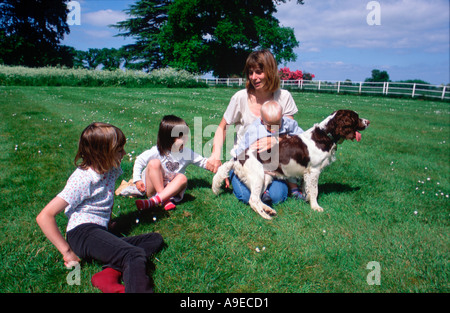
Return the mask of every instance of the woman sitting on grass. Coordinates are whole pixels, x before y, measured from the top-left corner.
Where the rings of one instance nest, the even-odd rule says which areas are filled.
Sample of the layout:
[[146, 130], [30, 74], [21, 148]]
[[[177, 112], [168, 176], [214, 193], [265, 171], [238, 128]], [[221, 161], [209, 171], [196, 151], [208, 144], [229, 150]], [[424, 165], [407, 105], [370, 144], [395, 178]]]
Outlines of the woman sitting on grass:
[[146, 193], [148, 199], [140, 199], [136, 200], [136, 205], [139, 210], [145, 210], [159, 205], [163, 206], [165, 210], [172, 210], [176, 208], [175, 203], [179, 202], [183, 199], [184, 193], [187, 187], [187, 178], [184, 174], [188, 165], [193, 164], [205, 169], [207, 159], [188, 148], [183, 147], [188, 138], [189, 128], [184, 120], [174, 115], [168, 115], [163, 117], [159, 127], [157, 145], [139, 155], [136, 159], [133, 171], [133, 181], [139, 191]]
[[[207, 168], [215, 173], [221, 164], [222, 150], [226, 136], [226, 132], [229, 125], [235, 125], [237, 133], [234, 147], [231, 152], [231, 157], [236, 157], [235, 151], [244, 139], [247, 128], [255, 121], [261, 118], [261, 108], [264, 103], [268, 101], [274, 100], [281, 106], [282, 112], [282, 116], [293, 119], [293, 115], [299, 111], [290, 93], [286, 90], [280, 88], [280, 80], [278, 72], [278, 65], [272, 53], [269, 50], [253, 51], [248, 57], [244, 69], [244, 73], [246, 77], [246, 88], [235, 93], [231, 99], [220, 123], [215, 133], [213, 144], [213, 150], [211, 155], [207, 162]], [[290, 189], [291, 195], [295, 198], [300, 199], [304, 199], [296, 183], [287, 183], [281, 180], [274, 180], [268, 187], [266, 194], [266, 201], [274, 204], [282, 202], [286, 200]], [[231, 170], [230, 175], [233, 192], [238, 200], [248, 204], [249, 191], [245, 184]], [[264, 138], [257, 142], [259, 152], [267, 150], [270, 146], [271, 141], [267, 142]], [[229, 182], [227, 178], [226, 185], [228, 188]]]

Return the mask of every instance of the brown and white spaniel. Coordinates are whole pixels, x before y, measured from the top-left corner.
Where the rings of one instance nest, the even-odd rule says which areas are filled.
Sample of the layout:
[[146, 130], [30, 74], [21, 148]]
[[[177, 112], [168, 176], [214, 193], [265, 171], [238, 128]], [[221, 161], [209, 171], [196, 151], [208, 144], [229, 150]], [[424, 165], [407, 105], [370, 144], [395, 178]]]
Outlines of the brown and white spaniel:
[[307, 196], [306, 200], [310, 202], [311, 208], [316, 211], [324, 211], [317, 202], [319, 177], [323, 168], [335, 161], [335, 153], [337, 146], [345, 140], [361, 140], [360, 132], [368, 127], [370, 123], [367, 119], [360, 118], [356, 112], [349, 110], [338, 110], [322, 121], [298, 136], [281, 135], [277, 144], [264, 155], [248, 149], [241, 155], [223, 164], [218, 170], [213, 179], [212, 187], [213, 193], [218, 194], [223, 180], [228, 177], [229, 171], [233, 168], [235, 173], [251, 192], [249, 203], [252, 209], [266, 219], [271, 219], [277, 212], [261, 201], [261, 196], [274, 177], [285, 179], [303, 177], [304, 182], [303, 189]]

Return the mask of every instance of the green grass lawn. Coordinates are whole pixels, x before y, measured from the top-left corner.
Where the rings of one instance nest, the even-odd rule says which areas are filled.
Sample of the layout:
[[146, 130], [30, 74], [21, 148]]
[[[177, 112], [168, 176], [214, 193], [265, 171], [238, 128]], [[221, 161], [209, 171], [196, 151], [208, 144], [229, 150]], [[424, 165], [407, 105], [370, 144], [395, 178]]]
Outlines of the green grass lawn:
[[[313, 212], [307, 204], [291, 199], [274, 207], [279, 215], [271, 221], [264, 220], [247, 206], [241, 203], [227, 190], [217, 197], [210, 190], [213, 173], [194, 167], [188, 168], [189, 185], [184, 201], [171, 213], [156, 211], [140, 216], [136, 211], [133, 199], [116, 197], [113, 216], [124, 235], [135, 235], [151, 231], [161, 233], [167, 245], [153, 260], [152, 274], [157, 292], [449, 292], [450, 144], [450, 107], [448, 102], [292, 92], [300, 112], [295, 117], [302, 129], [307, 129], [338, 109], [352, 109], [371, 121], [360, 142], [345, 142], [338, 149], [336, 162], [324, 170], [319, 181], [319, 203], [326, 210], [322, 213]], [[0, 228], [1, 292], [98, 292], [90, 284], [91, 275], [101, 270], [101, 263], [82, 263], [80, 285], [68, 285], [65, 277], [71, 272], [64, 268], [60, 254], [45, 237], [35, 222], [36, 215], [64, 186], [74, 167], [73, 162], [80, 133], [92, 121], [108, 122], [120, 127], [128, 138], [126, 149], [128, 153], [121, 164], [125, 174], [116, 182], [131, 179], [133, 163], [136, 156], [156, 143], [158, 125], [163, 115], [174, 114], [184, 118], [190, 126], [194, 138], [196, 130], [205, 132], [201, 145], [206, 155], [213, 135], [208, 126], [218, 124], [235, 89], [218, 88], [186, 89], [151, 88], [21, 87], [0, 87], [1, 138], [0, 143]], [[371, 270], [366, 267], [372, 260], [380, 263], [381, 285], [369, 285], [366, 279]], [[56, 220], [64, 232], [67, 218], [62, 213]], [[201, 117], [202, 128], [194, 130], [194, 119]]]

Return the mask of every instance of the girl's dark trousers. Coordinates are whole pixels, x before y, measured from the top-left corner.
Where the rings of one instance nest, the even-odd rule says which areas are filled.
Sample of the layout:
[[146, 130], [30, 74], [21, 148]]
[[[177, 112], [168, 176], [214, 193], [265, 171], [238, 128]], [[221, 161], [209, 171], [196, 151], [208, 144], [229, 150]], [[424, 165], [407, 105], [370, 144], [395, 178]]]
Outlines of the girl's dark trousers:
[[110, 267], [121, 272], [125, 288], [125, 292], [135, 292], [139, 293], [152, 292], [150, 280], [146, 272], [146, 268], [147, 258], [158, 251], [162, 247], [163, 239], [161, 235], [157, 233], [152, 233], [144, 234], [132, 237], [118, 237], [111, 233], [104, 227], [94, 224], [82, 224], [67, 232], [67, 240], [72, 250], [82, 259], [94, 259], [103, 263], [106, 267]]

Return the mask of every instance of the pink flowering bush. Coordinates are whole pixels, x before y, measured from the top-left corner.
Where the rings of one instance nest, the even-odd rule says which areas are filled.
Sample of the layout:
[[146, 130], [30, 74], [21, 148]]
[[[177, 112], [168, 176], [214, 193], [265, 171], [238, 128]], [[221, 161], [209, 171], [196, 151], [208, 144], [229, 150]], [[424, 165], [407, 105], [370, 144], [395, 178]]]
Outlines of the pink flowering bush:
[[311, 80], [316, 76], [313, 74], [309, 73], [305, 73], [301, 72], [303, 71], [297, 70], [293, 72], [287, 67], [286, 67], [279, 69], [280, 78], [283, 80]]

